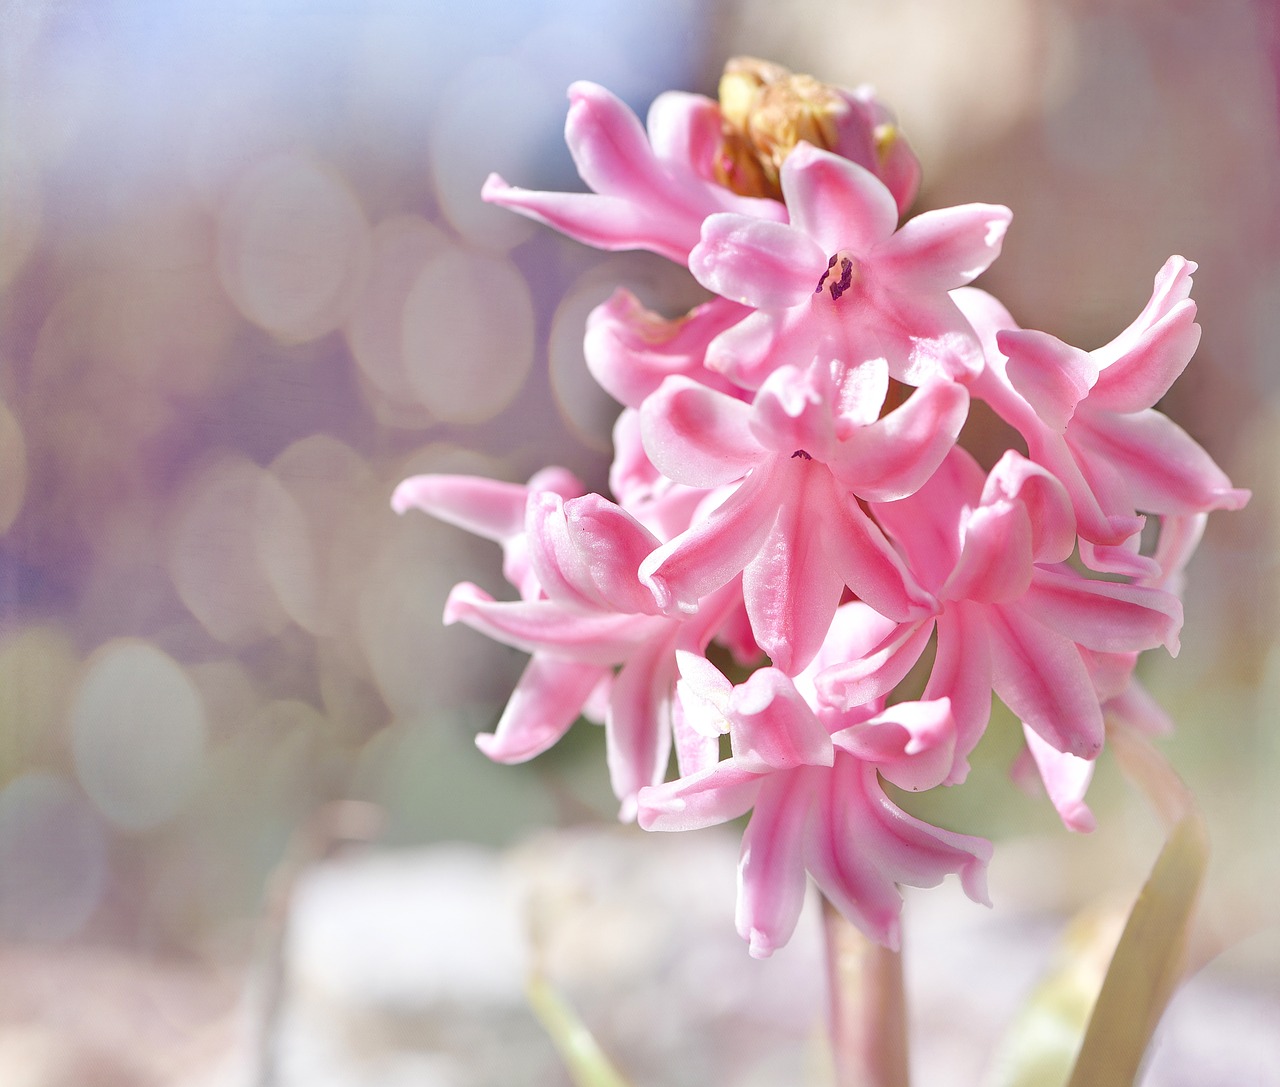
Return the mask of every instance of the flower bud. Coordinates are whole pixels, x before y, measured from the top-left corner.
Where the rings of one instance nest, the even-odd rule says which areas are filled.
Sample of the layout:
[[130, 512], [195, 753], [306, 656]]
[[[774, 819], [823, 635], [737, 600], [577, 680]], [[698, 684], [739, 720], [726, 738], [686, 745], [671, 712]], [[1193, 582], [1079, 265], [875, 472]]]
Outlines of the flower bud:
[[780, 65], [750, 57], [729, 59], [719, 84], [719, 100], [722, 122], [722, 144], [715, 163], [716, 180], [740, 195], [782, 199], [780, 169], [787, 156], [802, 141], [854, 161], [878, 176], [892, 191], [901, 212], [912, 201], [919, 181], [919, 164], [893, 118], [867, 87], [851, 92], [822, 83], [808, 75], [793, 73]]

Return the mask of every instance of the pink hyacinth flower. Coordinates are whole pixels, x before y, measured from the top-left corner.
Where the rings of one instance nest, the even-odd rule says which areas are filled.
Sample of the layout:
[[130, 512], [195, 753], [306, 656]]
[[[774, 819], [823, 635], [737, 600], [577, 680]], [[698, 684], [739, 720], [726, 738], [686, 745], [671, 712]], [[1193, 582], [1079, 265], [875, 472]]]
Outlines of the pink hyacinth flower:
[[655, 99], [649, 111], [647, 135], [634, 113], [612, 93], [595, 84], [581, 80], [569, 88], [570, 107], [565, 129], [566, 141], [578, 171], [592, 193], [565, 193], [534, 191], [511, 186], [495, 173], [483, 185], [481, 198], [531, 217], [591, 246], [607, 250], [647, 249], [682, 264], [698, 241], [702, 222], [710, 214], [727, 211], [768, 220], [784, 220], [787, 210], [775, 200], [737, 195], [713, 180], [713, 161], [720, 144], [720, 114], [716, 103], [704, 97], [680, 92], [666, 92]]
[[790, 940], [803, 902], [806, 870], [836, 907], [873, 939], [893, 949], [900, 945], [901, 885], [934, 887], [948, 874], [958, 874], [969, 897], [986, 905], [985, 870], [992, 846], [984, 840], [934, 827], [903, 812], [884, 794], [874, 766], [849, 753], [838, 741], [831, 746], [831, 766], [812, 764], [757, 773], [729, 758], [710, 770], [640, 792], [640, 826], [650, 830], [687, 830], [721, 823], [753, 811], [743, 839], [739, 869], [736, 926], [754, 957], [767, 957]]
[[1149, 577], [1153, 566], [1136, 553], [1135, 535], [1142, 523], [1139, 513], [1186, 516], [1215, 509], [1241, 509], [1250, 492], [1233, 487], [1225, 474], [1187, 433], [1153, 407], [1187, 365], [1199, 342], [1195, 303], [1189, 297], [1195, 264], [1175, 255], [1158, 273], [1151, 300], [1131, 325], [1105, 346], [1087, 354], [1043, 332], [1019, 330], [995, 300], [960, 291], [957, 300], [987, 337], [989, 372], [973, 388], [1026, 438], [1031, 456], [1060, 478], [1070, 493], [1082, 536], [1091, 546], [1081, 552], [1097, 570]]
[[[790, 939], [803, 901], [806, 869], [830, 900], [873, 939], [893, 948], [900, 942], [901, 885], [934, 886], [947, 874], [958, 873], [970, 898], [986, 904], [985, 870], [992, 848], [983, 840], [935, 828], [904, 813], [886, 797], [876, 771], [894, 765], [903, 773], [914, 740], [927, 752], [929, 736], [947, 716], [946, 706], [897, 705], [833, 734], [793, 681], [775, 668], [762, 669], [735, 687], [703, 659], [683, 654], [679, 695], [687, 716], [702, 732], [728, 731], [733, 755], [711, 768], [640, 792], [639, 823], [649, 830], [686, 830], [725, 822], [753, 810], [742, 842], [736, 926], [755, 957], [766, 957]], [[857, 613], [849, 613], [841, 638], [858, 638]], [[890, 733], [913, 737], [905, 743], [889, 739]]]
[[[565, 502], [553, 492], [530, 495], [525, 518], [529, 561], [543, 594], [539, 598], [503, 602], [470, 583], [457, 584], [446, 601], [445, 624], [461, 621], [496, 640], [533, 654], [493, 734], [476, 737], [481, 750], [499, 762], [520, 762], [536, 756], [559, 740], [603, 684], [609, 688], [605, 721], [607, 758], [614, 790], [622, 804], [620, 818], [633, 819], [638, 789], [662, 779], [673, 740], [671, 704], [677, 647], [704, 648], [739, 596], [736, 584], [725, 587], [694, 620], [662, 616], [635, 574], [641, 559], [659, 543], [630, 513], [594, 494]], [[716, 747], [704, 737], [678, 730], [674, 736], [678, 761], [687, 773], [715, 761]]]
[[1103, 743], [1103, 717], [1085, 653], [1127, 653], [1163, 644], [1175, 652], [1182, 613], [1179, 599], [1155, 587], [1086, 580], [1064, 565], [1074, 543], [1074, 520], [1066, 490], [1048, 472], [1010, 450], [987, 477], [968, 454], [957, 447], [927, 485], [906, 500], [872, 505], [873, 513], [941, 604], [938, 615], [899, 626], [867, 657], [825, 670], [818, 678], [819, 696], [833, 704], [858, 704], [896, 687], [920, 656], [936, 626], [937, 653], [924, 698], [950, 698], [960, 738], [953, 782], [963, 778], [964, 758], [980, 737], [988, 719], [991, 689], [1053, 748], [1086, 760], [1095, 757]]
[[1012, 213], [1000, 206], [975, 204], [924, 213], [897, 229], [898, 208], [880, 179], [856, 164], [802, 142], [781, 165], [781, 184], [791, 222], [781, 223], [729, 212], [710, 216], [702, 226], [701, 240], [689, 255], [689, 269], [706, 288], [757, 311], [715, 338], [708, 349], [707, 364], [746, 388], [758, 388], [770, 372], [784, 366], [836, 363], [849, 370], [876, 363], [895, 379], [915, 386], [933, 378], [964, 378], [981, 368], [980, 343], [947, 292], [968, 283], [997, 257]]
[[586, 487], [567, 469], [553, 467], [539, 470], [525, 486], [479, 477], [442, 474], [425, 474], [404, 479], [396, 488], [391, 499], [392, 509], [399, 514], [416, 509], [445, 522], [500, 544], [503, 550], [503, 574], [525, 599], [536, 599], [541, 593], [541, 587], [528, 561], [526, 528], [526, 507], [530, 495], [546, 491], [570, 499], [583, 495]]
[[898, 620], [932, 612], [934, 603], [855, 498], [899, 497], [919, 486], [942, 460], [964, 421], [968, 398], [963, 388], [947, 381], [930, 384], [885, 418], [856, 425], [856, 420], [834, 416], [831, 389], [820, 371], [802, 375], [780, 370], [749, 404], [681, 377], [669, 377], [640, 411], [644, 449], [664, 476], [689, 485], [724, 489], [724, 497], [685, 531], [646, 557], [639, 572], [664, 611], [694, 611], [702, 598], [742, 571], [745, 602], [757, 643], [788, 675], [804, 669], [821, 645], [846, 586], [881, 613]]

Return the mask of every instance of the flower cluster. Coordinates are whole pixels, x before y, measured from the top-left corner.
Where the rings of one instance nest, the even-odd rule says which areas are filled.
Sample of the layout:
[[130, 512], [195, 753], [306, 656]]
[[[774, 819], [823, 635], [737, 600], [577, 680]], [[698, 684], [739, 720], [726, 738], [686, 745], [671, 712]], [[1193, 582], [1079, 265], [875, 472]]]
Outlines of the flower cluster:
[[[1011, 211], [978, 203], [902, 218], [918, 187], [919, 164], [891, 116], [869, 90], [839, 91], [757, 60], [728, 66], [718, 101], [670, 91], [653, 102], [646, 127], [610, 92], [587, 82], [571, 87], [566, 139], [589, 193], [524, 191], [493, 175], [482, 195], [600, 249], [646, 248], [684, 266], [712, 296], [688, 314], [669, 320], [621, 289], [589, 317], [584, 348], [591, 373], [620, 404], [610, 499], [587, 493], [567, 471], [547, 469], [522, 486], [464, 477], [415, 476], [396, 489], [395, 509], [417, 508], [500, 543], [518, 600], [498, 601], [471, 583], [454, 588], [444, 614], [533, 655], [495, 730], [477, 742], [492, 759], [517, 763], [548, 749], [581, 715], [604, 723], [610, 776], [624, 817], [650, 829], [687, 830], [750, 814], [741, 855], [737, 924], [753, 955], [768, 955], [792, 935], [809, 875], [836, 906], [876, 941], [897, 945], [902, 885], [930, 886], [954, 872], [972, 898], [984, 901], [989, 842], [929, 825], [899, 809], [882, 782], [917, 791], [962, 782], [997, 695], [1023, 723], [1027, 758], [1068, 827], [1093, 825], [1083, 797], [1109, 721], [1153, 731], [1164, 719], [1133, 677], [1138, 653], [1161, 645], [1175, 653], [1182, 618], [1179, 579], [1210, 510], [1239, 508], [1247, 499], [1186, 433], [1154, 408], [1198, 346], [1189, 261], [1173, 256], [1157, 274], [1151, 302], [1105, 347], [1085, 353], [1045, 333], [1020, 329], [996, 298], [968, 285], [998, 257]], [[1022, 438], [988, 470], [957, 443], [975, 397]], [[927, 680], [916, 698], [899, 687], [930, 648]], [[665, 781], [673, 748], [678, 776]]]

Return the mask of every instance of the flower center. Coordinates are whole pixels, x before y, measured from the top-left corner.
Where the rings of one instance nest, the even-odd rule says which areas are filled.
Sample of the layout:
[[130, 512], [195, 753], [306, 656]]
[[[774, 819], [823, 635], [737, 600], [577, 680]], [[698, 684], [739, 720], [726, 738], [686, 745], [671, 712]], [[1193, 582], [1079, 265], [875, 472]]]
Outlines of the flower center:
[[825, 290], [829, 292], [833, 301], [838, 301], [842, 295], [852, 287], [857, 280], [857, 262], [847, 251], [841, 250], [832, 256], [815, 289], [814, 294], [820, 294]]

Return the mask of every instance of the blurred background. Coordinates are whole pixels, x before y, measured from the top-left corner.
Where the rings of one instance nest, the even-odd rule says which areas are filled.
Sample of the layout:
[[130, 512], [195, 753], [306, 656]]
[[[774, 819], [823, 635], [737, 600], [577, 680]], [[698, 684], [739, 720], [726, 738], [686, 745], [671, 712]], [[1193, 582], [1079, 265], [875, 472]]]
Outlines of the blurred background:
[[[269, 1071], [287, 960], [357, 940], [389, 924], [357, 891], [310, 889], [313, 916], [366, 927], [291, 945], [284, 921], [291, 888], [342, 839], [371, 840], [387, 869], [366, 894], [413, 904], [409, 927], [381, 930], [386, 956], [446, 969], [410, 951], [416, 935], [447, 944], [519, 863], [556, 875], [566, 917], [599, 894], [618, 907], [648, 900], [590, 833], [633, 861], [716, 873], [706, 927], [725, 943], [724, 970], [753, 970], [731, 930], [733, 836], [651, 854], [640, 831], [615, 831], [598, 730], [580, 724], [566, 744], [524, 768], [491, 767], [470, 740], [492, 726], [524, 658], [439, 618], [448, 588], [465, 579], [502, 594], [497, 548], [416, 514], [395, 518], [387, 501], [398, 480], [421, 471], [468, 472], [517, 481], [556, 463], [604, 489], [615, 405], [589, 381], [580, 353], [584, 317], [620, 283], [673, 316], [700, 297], [688, 277], [648, 254], [599, 255], [477, 198], [488, 171], [530, 188], [579, 188], [562, 139], [566, 85], [581, 77], [608, 85], [639, 112], [668, 87], [711, 93], [727, 57], [752, 53], [842, 85], [875, 84], [924, 163], [921, 209], [975, 200], [1009, 204], [1015, 217], [1001, 258], [983, 282], [1021, 321], [1089, 349], [1107, 341], [1137, 314], [1171, 252], [1195, 259], [1203, 345], [1164, 406], [1255, 497], [1244, 513], [1215, 515], [1190, 574], [1182, 657], [1144, 661], [1144, 676], [1180, 727], [1163, 747], [1205, 805], [1215, 846], [1202, 944], [1241, 991], [1275, 994], [1280, 957], [1265, 927], [1280, 893], [1276, 522], [1280, 455], [1280, 20], [1275, 3], [1133, 0], [846, 1], [514, 0], [168, 4], [121, 0], [0, 0], [0, 1080], [15, 1084], [410, 1083], [562, 1082], [518, 992], [495, 998], [465, 961], [431, 1007], [484, 1005], [486, 1014], [352, 1044], [384, 1055], [342, 1076]], [[972, 780], [931, 815], [997, 840], [997, 914], [1059, 919], [1101, 893], [1133, 894], [1159, 845], [1159, 827], [1104, 759], [1093, 800], [1103, 828], [1089, 838], [1068, 838], [1046, 804], [1005, 784], [1016, 733], [1000, 721]], [[741, 1046], [725, 994], [699, 1027], [616, 1042], [641, 1054], [690, 1054], [709, 1039]], [[528, 1077], [472, 1064], [495, 1028], [534, 1047], [540, 1071]], [[814, 996], [780, 1030], [801, 1063], [811, 1060]], [[752, 1073], [699, 1082], [786, 1082], [761, 1050]], [[815, 959], [802, 934], [786, 976], [800, 989]], [[441, 878], [417, 883], [408, 856], [445, 861]], [[623, 971], [633, 989], [657, 968], [640, 956]], [[418, 1063], [385, 1064], [396, 1047]], [[349, 979], [331, 962], [314, 976]]]

